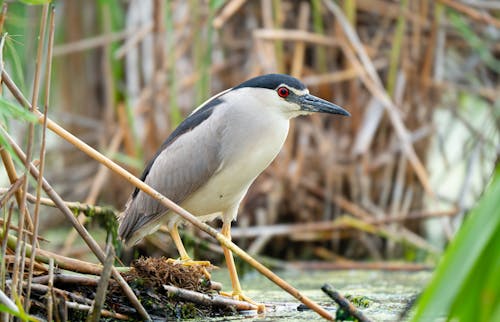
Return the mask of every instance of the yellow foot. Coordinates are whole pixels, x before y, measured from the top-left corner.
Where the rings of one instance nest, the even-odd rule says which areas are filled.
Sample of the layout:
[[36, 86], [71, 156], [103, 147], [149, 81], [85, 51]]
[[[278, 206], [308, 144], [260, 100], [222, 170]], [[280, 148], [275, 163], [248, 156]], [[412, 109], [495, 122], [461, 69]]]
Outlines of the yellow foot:
[[261, 303], [258, 303], [253, 300], [249, 297], [240, 292], [230, 292], [232, 293], [224, 292], [220, 292], [220, 295], [224, 296], [229, 297], [236, 300], [243, 301], [250, 303], [256, 306], [257, 306], [257, 313], [261, 313], [265, 312], [265, 305]]
[[196, 261], [189, 258], [187, 259], [176, 259], [168, 258], [166, 263], [175, 264], [180, 264], [186, 266], [200, 266], [202, 267], [202, 271], [206, 278], [209, 280], [211, 279], [211, 275], [207, 269], [207, 268], [211, 268], [215, 267], [208, 261]]

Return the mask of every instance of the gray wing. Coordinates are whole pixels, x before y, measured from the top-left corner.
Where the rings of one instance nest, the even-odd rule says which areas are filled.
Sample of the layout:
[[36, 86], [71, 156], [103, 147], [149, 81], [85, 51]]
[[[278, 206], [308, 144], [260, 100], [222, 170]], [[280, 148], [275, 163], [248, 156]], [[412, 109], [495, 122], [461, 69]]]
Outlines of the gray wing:
[[[186, 127], [186, 123], [193, 125], [197, 120], [192, 118], [197, 114], [191, 116], [172, 133], [145, 171], [142, 180], [159, 192], [178, 204], [182, 203], [189, 196], [207, 182], [220, 166], [222, 162], [219, 151], [219, 131], [213, 125], [213, 117], [211, 112], [193, 127]], [[119, 236], [128, 244], [134, 244], [158, 225], [167, 209], [144, 192], [136, 190], [127, 203], [126, 208], [120, 217]]]

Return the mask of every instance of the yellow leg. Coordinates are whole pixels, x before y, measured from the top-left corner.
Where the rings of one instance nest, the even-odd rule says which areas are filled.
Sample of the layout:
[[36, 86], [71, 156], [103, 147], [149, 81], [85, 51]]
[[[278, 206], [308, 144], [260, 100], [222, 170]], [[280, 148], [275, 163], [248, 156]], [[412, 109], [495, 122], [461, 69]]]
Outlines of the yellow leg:
[[[229, 273], [233, 291], [230, 296], [236, 299], [246, 301], [256, 305], [258, 308], [258, 312], [261, 313], [265, 311], [265, 305], [257, 303], [248, 297], [243, 294], [239, 280], [237, 271], [235, 265], [233, 255], [230, 249], [222, 246], [225, 258]], [[231, 240], [230, 227], [231, 229], [231, 222], [223, 222], [222, 231], [221, 231], [224, 236], [230, 240]], [[227, 294], [221, 293], [224, 295], [229, 295]]]
[[[240, 296], [242, 293], [241, 287], [236, 269], [232, 252], [227, 248], [223, 246], [223, 250], [226, 262], [230, 276], [233, 292], [233, 296]], [[231, 241], [231, 236], [230, 232], [231, 224], [230, 222], [224, 222], [222, 228], [222, 234]]]
[[[211, 263], [208, 261], [193, 261], [186, 251], [179, 233], [177, 225], [176, 225], [171, 229], [169, 231], [172, 239], [179, 253], [182, 264], [188, 266], [192, 266], [197, 265], [201, 266], [210, 267]], [[203, 274], [210, 280], [211, 276], [207, 269], [204, 269]], [[169, 259], [170, 262], [174, 262], [177, 260]]]
[[172, 239], [179, 253], [180, 257], [181, 260], [186, 261], [191, 260], [190, 256], [188, 255], [186, 251], [179, 233], [177, 225], [176, 225], [171, 229], [169, 231]]

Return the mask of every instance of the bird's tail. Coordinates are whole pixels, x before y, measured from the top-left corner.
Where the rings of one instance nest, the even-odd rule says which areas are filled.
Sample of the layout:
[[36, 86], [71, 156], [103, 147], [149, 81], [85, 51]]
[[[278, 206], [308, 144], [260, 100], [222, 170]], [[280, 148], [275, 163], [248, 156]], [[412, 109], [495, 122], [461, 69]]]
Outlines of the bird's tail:
[[119, 225], [118, 230], [118, 234], [120, 238], [127, 247], [135, 245], [143, 238], [147, 235], [152, 233], [159, 229], [162, 223], [162, 213], [154, 214], [146, 214], [136, 208], [135, 198], [131, 198], [127, 203], [123, 212], [118, 215], [118, 219]]

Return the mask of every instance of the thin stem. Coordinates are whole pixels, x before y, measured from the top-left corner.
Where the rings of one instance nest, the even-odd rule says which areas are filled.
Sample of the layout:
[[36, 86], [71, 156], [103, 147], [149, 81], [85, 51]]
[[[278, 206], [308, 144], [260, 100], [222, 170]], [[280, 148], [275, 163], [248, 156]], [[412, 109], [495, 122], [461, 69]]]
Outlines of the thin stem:
[[29, 302], [31, 290], [31, 284], [37, 248], [36, 244], [38, 236], [39, 224], [39, 215], [41, 195], [43, 174], [45, 163], [46, 141], [46, 121], [48, 113], [51, 74], [52, 58], [52, 52], [54, 40], [55, 20], [54, 22], [55, 8], [52, 6], [49, 19], [49, 33], [48, 46], [46, 60], [45, 88], [44, 97], [44, 122], [42, 125], [42, 134], [39, 161], [40, 159], [39, 170], [39, 175], [37, 179], [36, 193], [35, 208], [34, 206], [33, 232], [31, 241], [31, 245], [35, 245], [32, 250], [30, 258], [30, 266], [28, 274], [28, 281], [26, 290], [27, 306], [27, 311], [29, 311]]

